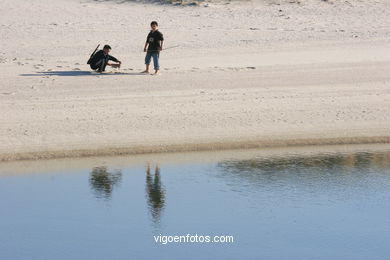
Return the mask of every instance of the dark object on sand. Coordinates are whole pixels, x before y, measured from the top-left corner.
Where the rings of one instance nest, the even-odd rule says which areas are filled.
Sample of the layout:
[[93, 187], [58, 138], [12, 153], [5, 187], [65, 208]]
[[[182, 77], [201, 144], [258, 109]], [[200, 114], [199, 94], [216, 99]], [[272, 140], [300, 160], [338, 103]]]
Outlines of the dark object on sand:
[[93, 57], [100, 46], [100, 44], [98, 44], [98, 45], [91, 55], [90, 56], [89, 61], [88, 59], [87, 64], [90, 64], [92, 60]]

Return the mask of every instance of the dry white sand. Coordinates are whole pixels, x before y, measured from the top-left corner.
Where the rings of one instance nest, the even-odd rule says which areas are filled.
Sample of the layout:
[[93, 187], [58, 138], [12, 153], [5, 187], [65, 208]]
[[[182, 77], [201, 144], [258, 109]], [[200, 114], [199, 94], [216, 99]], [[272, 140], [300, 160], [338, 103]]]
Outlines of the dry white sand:
[[[303, 1], [299, 4], [292, 4], [285, 1], [264, 1], [189, 7], [145, 4], [65, 0], [2, 0], [0, 4], [0, 22], [1, 38], [0, 47], [0, 160], [173, 151], [321, 144], [390, 143], [390, 1]], [[162, 76], [139, 75], [143, 65], [144, 54], [142, 50], [151, 19], [157, 20], [165, 37], [165, 47], [181, 46], [161, 52]], [[98, 75], [90, 73], [86, 60], [97, 43], [110, 44], [113, 48], [111, 53], [123, 62], [121, 73]]]

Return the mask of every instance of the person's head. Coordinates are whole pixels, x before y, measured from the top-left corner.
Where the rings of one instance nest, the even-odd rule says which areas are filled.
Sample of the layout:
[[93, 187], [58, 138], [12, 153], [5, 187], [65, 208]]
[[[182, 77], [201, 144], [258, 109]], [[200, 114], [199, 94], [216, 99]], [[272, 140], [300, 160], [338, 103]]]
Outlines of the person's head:
[[158, 25], [157, 21], [152, 21], [150, 25], [152, 30], [155, 31], [158, 29]]
[[104, 53], [107, 54], [110, 52], [111, 48], [112, 47], [108, 45], [104, 45], [103, 50]]

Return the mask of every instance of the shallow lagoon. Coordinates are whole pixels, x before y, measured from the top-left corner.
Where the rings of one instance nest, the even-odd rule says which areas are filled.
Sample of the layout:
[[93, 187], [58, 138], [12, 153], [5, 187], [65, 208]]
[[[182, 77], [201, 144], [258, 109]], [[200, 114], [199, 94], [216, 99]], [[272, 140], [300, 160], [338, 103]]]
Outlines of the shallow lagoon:
[[[25, 162], [15, 171], [12, 163], [0, 168], [0, 205], [1, 209], [0, 236], [0, 259], [276, 259], [387, 259], [390, 251], [390, 149], [345, 151], [329, 149], [324, 152], [287, 152], [265, 153], [261, 151], [244, 151], [216, 156], [214, 152], [199, 157], [196, 153], [180, 155], [178, 160], [172, 159], [175, 155], [132, 157], [95, 159], [83, 164], [70, 159], [61, 161]], [[203, 236], [227, 235], [235, 237], [233, 243], [155, 243], [154, 235]]]

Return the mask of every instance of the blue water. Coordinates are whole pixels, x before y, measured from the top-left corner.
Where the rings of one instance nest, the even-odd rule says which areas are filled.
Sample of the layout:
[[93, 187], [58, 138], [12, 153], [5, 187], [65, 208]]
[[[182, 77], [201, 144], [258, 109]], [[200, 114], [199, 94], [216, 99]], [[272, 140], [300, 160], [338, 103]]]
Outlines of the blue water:
[[[157, 166], [152, 163], [148, 169], [146, 162], [127, 166], [101, 165], [79, 170], [44, 172], [37, 174], [0, 175], [0, 259], [219, 259], [390, 259], [390, 152], [360, 152], [351, 154], [332, 153], [303, 156], [254, 157], [246, 160], [224, 160], [211, 162], [163, 163]], [[204, 236], [229, 235], [235, 239], [230, 243], [155, 243], [154, 236], [179, 235]]]

